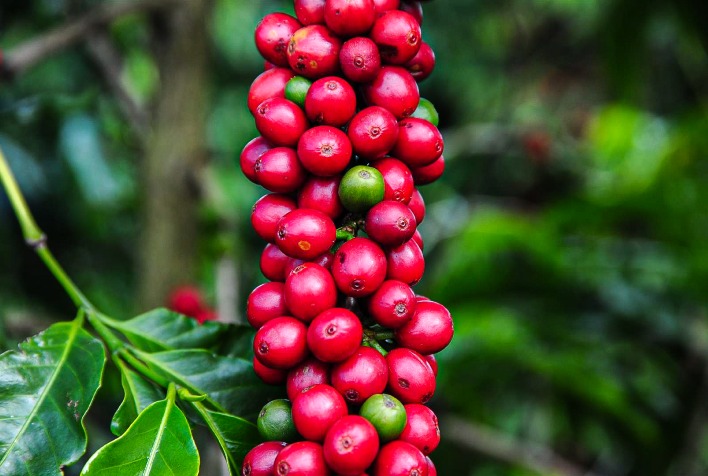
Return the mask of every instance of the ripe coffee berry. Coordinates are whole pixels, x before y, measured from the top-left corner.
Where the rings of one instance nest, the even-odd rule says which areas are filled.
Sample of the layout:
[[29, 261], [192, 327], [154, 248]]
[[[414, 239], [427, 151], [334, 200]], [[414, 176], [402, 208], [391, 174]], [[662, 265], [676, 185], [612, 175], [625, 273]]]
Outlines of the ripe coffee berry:
[[365, 230], [368, 236], [375, 241], [384, 246], [398, 246], [411, 239], [416, 229], [416, 224], [414, 215], [406, 205], [396, 201], [384, 200], [375, 205], [368, 211], [365, 221]]
[[[372, 167], [376, 168], [382, 175], [384, 182], [384, 200], [392, 200], [407, 204], [410, 202], [414, 189], [414, 180], [410, 169], [402, 162], [394, 158], [387, 157], [376, 161], [372, 163]], [[416, 218], [416, 223], [420, 223]]]
[[421, 2], [417, 1], [408, 0], [403, 2], [400, 6], [400, 10], [401, 10], [411, 15], [415, 19], [418, 24], [422, 26], [423, 22], [423, 10]]
[[299, 21], [305, 26], [313, 24], [324, 24], [324, 12], [326, 0], [294, 0], [294, 7], [295, 13]]
[[261, 327], [267, 322], [277, 317], [287, 315], [287, 309], [284, 294], [284, 287], [283, 283], [277, 282], [268, 282], [260, 285], [253, 290], [247, 299], [246, 310], [247, 319], [250, 325], [257, 329]]
[[440, 432], [437, 417], [434, 412], [424, 405], [418, 404], [407, 404], [405, 408], [407, 416], [407, 422], [403, 431], [400, 436], [400, 440], [405, 441], [414, 445], [426, 456], [433, 452], [437, 447], [440, 441]]
[[258, 106], [264, 101], [270, 98], [275, 97], [284, 98], [286, 85], [290, 79], [296, 75], [288, 68], [276, 68], [265, 71], [258, 76], [250, 86], [247, 103], [250, 112], [255, 115]]
[[375, 79], [364, 87], [364, 94], [368, 104], [372, 106], [379, 106], [383, 107], [393, 114], [398, 120], [411, 115], [418, 106], [420, 96], [417, 83], [411, 74], [405, 69], [401, 67], [391, 66], [383, 66]]
[[370, 33], [370, 37], [378, 45], [383, 63], [398, 65], [403, 65], [414, 57], [419, 50], [422, 42], [420, 25], [413, 16], [403, 11], [397, 10], [391, 10], [384, 13], [377, 18]]
[[369, 299], [368, 304], [368, 310], [370, 315], [379, 324], [387, 328], [394, 329], [398, 328], [409, 322], [416, 308], [416, 302], [415, 295], [409, 285], [403, 282], [395, 280], [386, 280], [379, 288]]
[[286, 381], [287, 371], [280, 369], [275, 369], [268, 367], [263, 364], [254, 356], [253, 361], [253, 365], [254, 373], [265, 383], [271, 385], [281, 385]]
[[327, 0], [325, 8], [324, 17], [327, 27], [339, 36], [348, 37], [364, 34], [370, 30], [374, 23], [375, 17], [375, 12], [373, 0]]
[[285, 266], [285, 271], [287, 277], [291, 274], [294, 269], [305, 263], [312, 263], [317, 264], [328, 270], [330, 269], [334, 258], [334, 255], [330, 252], [326, 252], [321, 255], [316, 257], [311, 260], [306, 261], [301, 259], [292, 258], [288, 258], [288, 261]]
[[245, 176], [252, 182], [258, 183], [257, 177], [255, 171], [255, 167], [256, 161], [267, 151], [274, 147], [262, 137], [258, 136], [250, 141], [243, 149], [240, 155], [240, 167]]
[[410, 240], [401, 245], [390, 249], [386, 250], [387, 268], [386, 279], [398, 280], [413, 286], [419, 282], [423, 275], [425, 267], [424, 255], [414, 240]]
[[398, 344], [424, 355], [436, 353], [447, 347], [453, 336], [453, 322], [449, 311], [440, 304], [432, 301], [418, 302], [414, 314], [411, 320], [396, 330], [395, 337]]
[[345, 399], [350, 404], [359, 405], [373, 395], [383, 392], [387, 384], [388, 378], [388, 368], [384, 357], [377, 351], [371, 348], [361, 346], [353, 355], [338, 364], [334, 365], [331, 371], [331, 379], [332, 385]]
[[329, 126], [318, 126], [310, 129], [303, 134], [298, 143], [297, 154], [303, 167], [311, 173], [323, 177], [334, 176], [343, 172], [350, 162], [352, 155], [352, 146], [346, 134], [339, 129]]
[[299, 208], [306, 208], [318, 210], [335, 220], [345, 211], [338, 194], [338, 191], [341, 180], [341, 176], [334, 176], [332, 177], [311, 177], [305, 182], [299, 191], [297, 197], [297, 204]]
[[360, 415], [370, 421], [375, 428], [382, 442], [390, 441], [399, 437], [406, 426], [407, 416], [404, 406], [399, 400], [392, 396], [387, 394], [376, 394], [367, 399], [362, 406], [360, 410]]
[[261, 254], [260, 263], [260, 270], [265, 277], [271, 281], [275, 281], [284, 282], [286, 278], [285, 269], [287, 262], [290, 258], [280, 251], [278, 247], [272, 243], [268, 243]]
[[424, 252], [424, 243], [421, 235], [418, 229], [416, 229], [412, 238], [411, 239], [418, 245], [422, 252], [423, 250]]
[[306, 439], [312, 441], [323, 441], [328, 430], [339, 419], [347, 415], [348, 411], [344, 399], [333, 387], [323, 384], [317, 384], [297, 396], [293, 402], [292, 414], [295, 426], [300, 434]]
[[298, 159], [295, 150], [287, 147], [276, 147], [265, 152], [257, 159], [254, 167], [256, 178], [259, 184], [271, 192], [284, 193], [290, 193], [296, 191], [304, 182], [306, 178], [306, 173]]
[[388, 153], [394, 146], [398, 137], [398, 131], [399, 127], [395, 116], [383, 107], [373, 106], [364, 109], [354, 116], [349, 125], [348, 130], [348, 136], [352, 144], [355, 153], [362, 158], [367, 159], [376, 159], [382, 157]]
[[294, 103], [282, 97], [271, 97], [258, 105], [254, 116], [256, 127], [262, 136], [271, 143], [277, 146], [295, 147], [301, 135], [307, 130], [308, 126], [307, 118], [302, 110]]
[[316, 358], [324, 362], [339, 362], [345, 360], [356, 352], [361, 342], [363, 335], [363, 327], [357, 316], [349, 310], [341, 308], [330, 308], [317, 315], [308, 328], [307, 339], [308, 348]]
[[241, 474], [243, 476], [272, 476], [275, 465], [275, 459], [282, 449], [286, 446], [286, 442], [270, 441], [258, 445], [248, 452], [244, 459]]
[[381, 60], [377, 46], [372, 40], [366, 37], [357, 37], [346, 41], [342, 46], [339, 56], [339, 61], [342, 72], [348, 80], [361, 83], [372, 81], [377, 75], [381, 67]]
[[292, 402], [301, 393], [318, 384], [329, 384], [329, 365], [322, 362], [315, 358], [310, 358], [293, 368], [288, 372], [286, 380], [286, 390], [289, 398]]
[[428, 464], [423, 454], [414, 446], [409, 443], [397, 440], [393, 441], [382, 447], [374, 463], [373, 470], [373, 476], [428, 476]]
[[420, 225], [424, 219], [426, 210], [425, 205], [423, 198], [418, 189], [414, 188], [408, 206], [413, 213], [416, 219], [417, 224]]
[[445, 167], [445, 161], [442, 155], [429, 165], [410, 169], [415, 183], [418, 186], [432, 183], [438, 180], [443, 174]]
[[283, 316], [267, 321], [256, 333], [253, 345], [254, 353], [257, 359], [266, 366], [275, 369], [290, 369], [305, 359], [308, 354], [306, 342], [306, 326], [300, 321], [291, 317]]
[[438, 370], [438, 366], [437, 361], [434, 355], [433, 354], [429, 354], [423, 356], [426, 361], [430, 366], [435, 376], [437, 376]]
[[287, 446], [280, 451], [275, 460], [274, 465], [275, 466], [273, 475], [280, 476], [326, 476], [330, 474], [325, 461], [322, 446], [316, 443], [308, 441], [301, 441]]
[[386, 276], [386, 256], [379, 246], [369, 239], [363, 238], [355, 238], [341, 245], [335, 256], [331, 271], [338, 289], [347, 296], [360, 297], [369, 295], [376, 291], [383, 282]]
[[420, 354], [412, 350], [404, 348], [397, 348], [392, 350], [387, 354], [386, 359], [389, 370], [388, 392], [395, 396], [404, 403], [426, 403], [434, 395], [436, 384], [435, 377], [431, 368]]
[[399, 122], [399, 130], [398, 139], [394, 148], [391, 153], [410, 167], [422, 167], [430, 164], [440, 157], [444, 148], [443, 138], [438, 129], [427, 120], [416, 118], [407, 118]]
[[278, 223], [275, 239], [275, 243], [283, 253], [291, 257], [308, 260], [315, 258], [329, 250], [336, 240], [336, 228], [330, 217], [319, 211], [307, 209], [297, 209], [286, 214]]
[[405, 66], [417, 82], [420, 82], [424, 80], [432, 74], [435, 64], [435, 56], [433, 50], [427, 43], [423, 42], [419, 51], [410, 61], [406, 62]]
[[335, 306], [337, 298], [337, 289], [332, 276], [327, 269], [315, 263], [303, 263], [295, 268], [286, 279], [283, 291], [284, 301], [291, 315], [305, 322], [310, 322], [319, 314]]
[[334, 35], [324, 25], [310, 25], [300, 29], [293, 34], [287, 48], [287, 56], [290, 67], [300, 75], [313, 79], [332, 75], [337, 72], [339, 63], [338, 57], [341, 46], [341, 40]]
[[289, 196], [282, 194], [271, 193], [264, 196], [257, 200], [252, 209], [250, 219], [252, 226], [258, 235], [264, 240], [270, 242], [274, 242], [278, 223], [282, 217], [297, 208], [296, 202]]
[[376, 430], [368, 420], [358, 415], [348, 415], [337, 421], [329, 430], [326, 435], [323, 447], [325, 460], [332, 469], [341, 475], [358, 476], [369, 467], [376, 457], [379, 449], [379, 440]]
[[351, 85], [343, 79], [335, 76], [329, 76], [316, 80], [310, 88], [305, 98], [305, 110], [307, 117], [312, 123], [328, 125], [339, 127], [344, 126], [354, 115], [356, 111], [356, 95]]
[[393, 10], [398, 9], [400, 4], [400, 0], [374, 0], [374, 4], [377, 15], [389, 10]]
[[286, 49], [292, 36], [302, 25], [294, 18], [289, 15], [282, 13], [272, 13], [265, 16], [258, 24], [255, 31], [255, 41], [257, 49], [264, 58], [271, 63], [278, 66], [288, 66], [288, 61], [286, 54]]

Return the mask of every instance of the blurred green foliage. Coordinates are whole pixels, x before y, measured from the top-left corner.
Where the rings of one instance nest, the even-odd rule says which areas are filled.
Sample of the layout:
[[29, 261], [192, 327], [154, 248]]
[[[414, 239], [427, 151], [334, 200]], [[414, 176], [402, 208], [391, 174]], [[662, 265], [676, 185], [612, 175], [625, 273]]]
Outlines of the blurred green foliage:
[[[421, 85], [421, 94], [436, 104], [446, 142], [447, 173], [440, 182], [423, 188], [429, 211], [422, 227], [428, 270], [418, 291], [449, 306], [458, 332], [452, 344], [441, 355], [440, 383], [433, 405], [442, 417], [443, 444], [433, 456], [442, 475], [534, 475], [521, 465], [495, 459], [458, 440], [445, 440], [445, 420], [457, 418], [495, 428], [502, 434], [547, 447], [571, 461], [605, 475], [696, 475], [708, 473], [708, 238], [708, 33], [706, 3], [696, 1], [482, 0], [426, 1], [423, 37], [435, 48], [438, 65], [435, 74]], [[58, 257], [97, 305], [111, 314], [128, 317], [134, 311], [135, 257], [141, 196], [139, 144], [86, 52], [79, 47], [54, 57], [0, 89], [0, 142]], [[262, 245], [247, 224], [251, 204], [264, 192], [241, 176], [236, 160], [243, 145], [257, 134], [245, 104], [249, 84], [263, 67], [252, 41], [252, 29], [266, 12], [292, 9], [280, 1], [215, 0], [212, 13], [211, 104], [207, 125], [211, 160], [204, 177], [207, 186], [202, 209], [201, 285], [213, 295], [216, 260], [226, 251], [239, 258], [242, 304], [249, 289], [263, 280], [256, 261]], [[0, 326], [0, 343], [9, 347], [45, 323], [70, 316], [71, 305], [24, 244], [4, 197], [0, 197]], [[126, 16], [111, 26], [111, 34], [126, 61], [122, 83], [145, 104], [158, 91], [160, 78], [150, 53], [144, 19]], [[94, 2], [7, 0], [0, 8], [0, 47], [6, 49], [64, 20], [63, 11]]]

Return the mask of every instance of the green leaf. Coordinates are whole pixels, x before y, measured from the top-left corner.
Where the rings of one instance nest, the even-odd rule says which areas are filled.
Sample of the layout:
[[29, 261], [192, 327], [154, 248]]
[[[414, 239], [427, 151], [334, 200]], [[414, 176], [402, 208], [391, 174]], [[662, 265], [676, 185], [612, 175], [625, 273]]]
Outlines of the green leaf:
[[136, 352], [136, 355], [154, 370], [169, 380], [174, 381], [187, 388], [194, 394], [208, 394], [208, 400], [217, 410], [254, 420], [264, 404], [278, 394], [275, 388], [264, 385], [254, 373], [251, 362], [244, 359], [219, 356], [204, 350], [193, 349], [152, 353]]
[[173, 387], [166, 399], [153, 403], [143, 411], [123, 435], [100, 449], [91, 457], [82, 470], [81, 476], [107, 475], [114, 476], [129, 476], [140, 475], [144, 476], [177, 475], [183, 476], [198, 475], [200, 458], [187, 420], [183, 412], [175, 405]]
[[111, 422], [111, 431], [117, 436], [123, 434], [142, 411], [154, 402], [164, 398], [164, 394], [152, 384], [144, 379], [137, 373], [131, 370], [121, 363], [118, 363], [121, 373], [121, 381], [124, 392], [124, 399], [115, 414]]
[[91, 404], [100, 384], [105, 362], [105, 353], [101, 342], [82, 329], [83, 319], [80, 315], [73, 322], [57, 323], [21, 344], [18, 351], [8, 351], [0, 356], [0, 475], [61, 475], [60, 467], [75, 462], [85, 452], [87, 442], [83, 419]]

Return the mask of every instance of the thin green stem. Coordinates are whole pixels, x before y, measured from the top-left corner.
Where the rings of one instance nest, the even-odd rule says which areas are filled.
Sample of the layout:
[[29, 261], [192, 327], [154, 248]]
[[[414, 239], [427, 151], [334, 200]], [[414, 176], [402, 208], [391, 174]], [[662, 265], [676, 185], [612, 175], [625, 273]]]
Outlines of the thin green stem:
[[[238, 465], [230, 451], [228, 451], [227, 443], [217, 425], [205, 406], [199, 401], [190, 400], [190, 398], [194, 396], [185, 389], [180, 389], [180, 398], [191, 403], [193, 406], [201, 416], [218, 442], [227, 461], [230, 468], [232, 468], [238, 471]], [[184, 391], [185, 395], [183, 398], [183, 392]]]
[[118, 350], [118, 356], [131, 366], [136, 371], [162, 387], [167, 387], [173, 384], [169, 380], [151, 369], [141, 361], [130, 353], [130, 351], [124, 347]]
[[376, 340], [387, 340], [394, 339], [395, 335], [396, 334], [392, 331], [379, 331], [374, 333], [374, 336]]
[[388, 353], [378, 342], [374, 337], [365, 332], [363, 338], [362, 344], [368, 347], [373, 348], [378, 351], [385, 357]]
[[114, 354], [125, 347], [125, 343], [118, 338], [101, 320], [99, 314], [92, 309], [88, 309], [86, 314], [89, 322], [103, 340], [111, 353]]

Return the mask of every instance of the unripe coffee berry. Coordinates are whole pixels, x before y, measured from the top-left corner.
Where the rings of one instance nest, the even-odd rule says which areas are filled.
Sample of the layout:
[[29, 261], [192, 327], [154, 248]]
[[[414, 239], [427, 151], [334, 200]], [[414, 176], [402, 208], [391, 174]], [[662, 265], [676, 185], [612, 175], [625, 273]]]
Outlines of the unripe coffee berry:
[[338, 289], [347, 296], [362, 297], [374, 293], [384, 281], [386, 274], [386, 257], [381, 248], [372, 241], [366, 238], [354, 238], [341, 246], [336, 253], [331, 271]]
[[375, 428], [382, 442], [387, 442], [397, 439], [401, 434], [406, 426], [407, 416], [404, 406], [397, 398], [387, 394], [376, 394], [367, 399], [362, 406], [359, 413], [360, 415], [370, 421]]
[[299, 433], [306, 439], [312, 441], [322, 441], [330, 427], [338, 420], [347, 415], [348, 411], [344, 399], [333, 387], [323, 384], [317, 384], [297, 396], [293, 402], [292, 414], [295, 426]]
[[383, 393], [388, 381], [388, 368], [384, 357], [377, 351], [368, 347], [361, 346], [354, 354], [342, 362], [333, 366], [331, 370], [331, 379], [332, 385], [345, 399], [350, 404], [357, 405], [362, 404], [365, 400], [373, 395]]
[[432, 410], [424, 405], [418, 404], [409, 404], [404, 406], [407, 416], [407, 422], [403, 431], [400, 436], [400, 440], [405, 441], [414, 445], [426, 456], [433, 452], [437, 447], [440, 441], [440, 431], [438, 423], [438, 418]]
[[336, 229], [332, 219], [318, 210], [304, 209], [297, 209], [286, 214], [278, 223], [275, 239], [275, 243], [287, 256], [306, 260], [315, 258], [330, 249], [336, 240]]
[[358, 476], [368, 468], [375, 459], [379, 449], [379, 440], [376, 430], [368, 420], [358, 415], [347, 415], [336, 422], [328, 431], [323, 446], [325, 460], [332, 469], [342, 476]]
[[277, 399], [269, 402], [261, 409], [257, 419], [257, 426], [259, 433], [264, 440], [269, 441], [277, 441], [292, 442], [298, 440], [298, 434], [293, 423], [291, 411], [291, 404], [289, 400], [281, 399]]
[[339, 197], [344, 207], [348, 210], [354, 212], [364, 212], [383, 199], [385, 188], [383, 177], [379, 171], [371, 167], [365, 166], [355, 166], [345, 173], [341, 180], [338, 192]]
[[270, 441], [258, 445], [249, 451], [245, 457], [242, 465], [241, 476], [272, 476], [275, 465], [275, 459], [282, 449], [286, 446], [286, 442]]
[[308, 328], [307, 337], [308, 347], [314, 356], [321, 361], [331, 363], [343, 361], [355, 353], [359, 347], [363, 336], [363, 327], [358, 317], [352, 312], [343, 308], [332, 308], [324, 311], [315, 317]]
[[307, 262], [296, 267], [287, 277], [283, 289], [284, 301], [291, 315], [305, 322], [310, 322], [319, 314], [335, 306], [337, 298], [337, 289], [333, 278], [329, 271], [316, 263]]
[[274, 464], [275, 468], [272, 474], [276, 476], [328, 476], [330, 472], [327, 467], [324, 457], [322, 446], [316, 443], [308, 441], [301, 441], [289, 445], [282, 449], [276, 458]]
[[267, 321], [256, 333], [253, 345], [254, 353], [257, 359], [266, 366], [277, 369], [290, 369], [305, 359], [308, 354], [306, 342], [306, 327], [302, 322], [292, 317], [283, 316]]
[[436, 384], [435, 377], [431, 368], [420, 354], [412, 350], [404, 348], [397, 348], [392, 350], [387, 354], [386, 359], [389, 370], [388, 392], [395, 396], [404, 403], [426, 403], [434, 395]]

